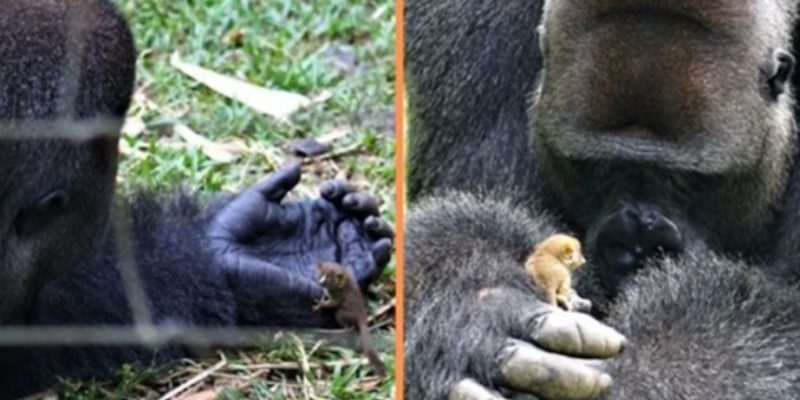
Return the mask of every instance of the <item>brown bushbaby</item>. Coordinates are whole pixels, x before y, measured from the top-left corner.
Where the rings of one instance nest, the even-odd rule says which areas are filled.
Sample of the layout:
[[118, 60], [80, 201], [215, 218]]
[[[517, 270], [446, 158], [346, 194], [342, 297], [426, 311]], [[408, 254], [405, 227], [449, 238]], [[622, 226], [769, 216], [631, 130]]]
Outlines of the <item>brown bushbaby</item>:
[[569, 312], [573, 309], [573, 303], [577, 297], [575, 292], [572, 288], [571, 273], [586, 262], [581, 250], [581, 244], [579, 240], [571, 236], [563, 234], [556, 234], [549, 237], [537, 246], [533, 253], [529, 256], [525, 263], [526, 272], [540, 289], [544, 291], [547, 303], [556, 306], [560, 306]]
[[373, 367], [379, 375], [386, 376], [386, 367], [378, 356], [373, 344], [367, 321], [367, 308], [359, 286], [347, 268], [338, 264], [330, 262], [318, 262], [317, 266], [319, 282], [322, 287], [326, 289], [326, 293], [313, 308], [316, 312], [323, 309], [335, 309], [335, 317], [338, 324], [344, 327], [355, 327], [359, 334], [364, 353]]

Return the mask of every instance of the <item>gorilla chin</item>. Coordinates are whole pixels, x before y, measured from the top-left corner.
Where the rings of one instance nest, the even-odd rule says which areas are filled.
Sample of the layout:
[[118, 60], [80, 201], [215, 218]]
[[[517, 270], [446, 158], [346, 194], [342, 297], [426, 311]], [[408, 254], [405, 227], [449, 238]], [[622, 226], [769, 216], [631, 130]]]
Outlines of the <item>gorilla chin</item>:
[[[695, 1], [569, 0], [546, 2], [544, 22], [539, 29], [544, 68], [532, 100], [533, 145], [552, 190], [551, 195], [575, 229], [597, 239], [598, 232], [621, 233], [604, 225], [612, 221], [615, 226], [628, 226], [625, 235], [639, 235], [647, 225], [635, 211], [634, 224], [619, 222], [630, 217], [632, 209], [668, 223], [652, 229], [663, 232], [679, 229], [666, 237], [641, 239], [657, 248], [676, 248], [682, 237], [697, 235], [721, 249], [748, 249], [758, 247], [761, 232], [773, 217], [771, 210], [784, 194], [793, 146], [792, 96], [784, 95], [796, 61], [789, 52], [789, 17], [765, 23], [763, 15], [775, 15], [774, 9], [787, 10], [793, 3], [783, 0], [730, 2], [719, 0]], [[640, 265], [640, 258], [626, 252], [614, 258]], [[637, 245], [630, 249], [651, 254]], [[605, 199], [600, 205], [587, 199]], [[693, 227], [680, 223], [693, 220]], [[779, 24], [781, 29], [764, 29]]]

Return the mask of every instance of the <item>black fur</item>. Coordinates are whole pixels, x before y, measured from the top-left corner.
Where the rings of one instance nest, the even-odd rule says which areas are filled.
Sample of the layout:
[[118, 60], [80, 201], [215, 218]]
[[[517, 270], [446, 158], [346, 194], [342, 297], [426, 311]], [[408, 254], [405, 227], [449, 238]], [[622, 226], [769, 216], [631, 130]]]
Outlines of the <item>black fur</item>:
[[[553, 219], [542, 213], [532, 214], [501, 198], [453, 193], [421, 201], [407, 217], [405, 263], [406, 267], [405, 282], [408, 288], [405, 307], [406, 334], [405, 345], [406, 397], [410, 399], [447, 399], [450, 387], [461, 379], [473, 377], [483, 382], [499, 383], [492, 364], [498, 346], [511, 331], [523, 338], [532, 326], [515, 326], [515, 321], [535, 309], [536, 294], [521, 266], [533, 245], [556, 231]], [[478, 301], [481, 291], [503, 288], [504, 293], [491, 301]]]
[[474, 190], [512, 187], [525, 194], [535, 176], [528, 136], [528, 97], [532, 94], [541, 64], [535, 27], [541, 13], [541, 0], [506, 2], [502, 8], [490, 2], [468, 1], [439, 1], [434, 5], [424, 2], [411, 1], [406, 4], [407, 62], [409, 117], [408, 197], [413, 200], [440, 187]]
[[[61, 111], [83, 118], [106, 115], [125, 116], [131, 100], [136, 58], [132, 35], [126, 22], [110, 1], [86, 1], [89, 11], [85, 14], [89, 18], [82, 34], [87, 40], [80, 62], [79, 81], [73, 110], [59, 110], [60, 106], [65, 102], [63, 80], [68, 79], [67, 37], [75, 32], [69, 29], [70, 14], [61, 2], [9, 0], [3, 2], [3, 11], [0, 15], [0, 54], [4, 57], [14, 57], [15, 62], [0, 62], [0, 120], [53, 118]], [[21, 21], [35, 21], [35, 23], [21, 23]]]
[[706, 252], [689, 254], [654, 265], [628, 285], [607, 322], [634, 340], [615, 366], [615, 385], [608, 397], [612, 399], [665, 399], [678, 398], [695, 399], [718, 398], [741, 400], [752, 399], [793, 399], [800, 395], [800, 296], [798, 288], [763, 274], [759, 267]]
[[[122, 239], [131, 241], [136, 260], [137, 271], [141, 277], [154, 324], [167, 323], [208, 327], [233, 327], [236, 323], [236, 304], [223, 270], [217, 264], [209, 251], [204, 229], [205, 222], [195, 206], [185, 200], [164, 208], [150, 198], [143, 198], [132, 204], [117, 204], [130, 210], [132, 219], [130, 236]], [[67, 275], [45, 286], [39, 293], [27, 324], [33, 326], [78, 325], [89, 326], [130, 326], [134, 321], [126, 288], [120, 274], [113, 230], [109, 229], [105, 238], [97, 238], [97, 247]], [[60, 377], [81, 378], [108, 376], [125, 362], [143, 367], [190, 355], [189, 349], [176, 345], [160, 349], [125, 346], [43, 347], [20, 347], [4, 348], [0, 357], [0, 378], [1, 398], [15, 398], [54, 385]]]

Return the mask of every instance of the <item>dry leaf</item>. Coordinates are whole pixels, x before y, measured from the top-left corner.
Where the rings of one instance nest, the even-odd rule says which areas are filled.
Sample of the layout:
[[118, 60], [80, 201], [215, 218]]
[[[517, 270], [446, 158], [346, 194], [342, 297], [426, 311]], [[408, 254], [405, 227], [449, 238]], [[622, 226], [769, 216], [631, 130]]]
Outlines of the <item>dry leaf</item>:
[[178, 124], [173, 127], [174, 132], [189, 144], [193, 146], [199, 147], [204, 154], [214, 161], [221, 163], [229, 163], [238, 159], [240, 155], [249, 151], [245, 145], [241, 143], [216, 143], [198, 134], [184, 124]]
[[120, 140], [119, 142], [119, 146], [118, 150], [121, 155], [125, 156], [129, 156], [132, 152], [133, 149], [131, 147], [126, 140]]
[[339, 126], [335, 127], [325, 134], [316, 138], [320, 143], [329, 144], [333, 143], [336, 140], [340, 139], [344, 137], [349, 133], [353, 131], [352, 126], [347, 125], [345, 126]]
[[139, 117], [132, 117], [126, 119], [121, 131], [125, 134], [136, 137], [146, 129], [146, 125], [143, 120]]
[[214, 390], [207, 390], [187, 396], [182, 398], [182, 400], [216, 400], [218, 397], [218, 392]]
[[171, 56], [171, 63], [175, 68], [219, 93], [242, 103], [260, 112], [284, 121], [293, 113], [299, 109], [310, 105], [316, 101], [324, 101], [331, 96], [324, 94], [313, 100], [305, 96], [295, 93], [284, 91], [264, 88], [239, 79], [228, 76], [191, 64], [182, 61], [177, 52]]
[[21, 399], [19, 400], [57, 400], [58, 398], [57, 394], [53, 391], [52, 390], [48, 390], [48, 391], [29, 396]]
[[147, 111], [158, 110], [158, 105], [147, 96], [147, 85], [136, 88], [133, 95], [131, 108], [139, 108], [142, 110]]
[[364, 392], [368, 392], [375, 391], [383, 382], [383, 378], [377, 378], [375, 379], [364, 379], [358, 383], [359, 391]]

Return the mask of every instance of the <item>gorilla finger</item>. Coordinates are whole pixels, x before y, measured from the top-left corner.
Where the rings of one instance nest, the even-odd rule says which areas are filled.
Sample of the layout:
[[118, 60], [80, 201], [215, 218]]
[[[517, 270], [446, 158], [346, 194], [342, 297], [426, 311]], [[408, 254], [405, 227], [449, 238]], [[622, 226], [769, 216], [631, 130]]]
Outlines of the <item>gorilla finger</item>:
[[251, 188], [256, 191], [269, 200], [275, 202], [279, 202], [284, 198], [287, 193], [299, 183], [301, 175], [301, 168], [299, 163], [295, 163], [274, 173]]
[[609, 358], [617, 355], [624, 350], [626, 339], [622, 334], [586, 314], [555, 310], [552, 312], [538, 313], [530, 324], [533, 328], [531, 337], [534, 343], [549, 351], [568, 355], [591, 358]]
[[320, 188], [320, 195], [325, 199], [339, 206], [345, 196], [356, 191], [354, 187], [347, 182], [342, 180], [334, 180], [336, 181], [325, 182]]
[[510, 400], [540, 400], [539, 398], [531, 394], [521, 393], [516, 392], [518, 393], [505, 393], [506, 397]]
[[456, 384], [450, 392], [449, 400], [504, 400], [505, 398], [498, 393], [489, 390], [472, 379], [464, 379]]
[[393, 245], [392, 239], [384, 238], [373, 244], [372, 249], [372, 256], [376, 263], [380, 266], [386, 265], [391, 260]]
[[510, 339], [498, 354], [497, 359], [505, 385], [512, 389], [532, 393], [543, 399], [576, 400], [587, 400], [596, 399], [604, 395], [611, 388], [612, 380], [610, 376], [585, 364], [580, 360], [544, 351], [522, 341]]
[[379, 215], [379, 207], [377, 199], [373, 196], [363, 192], [347, 194], [342, 201], [342, 205], [345, 210], [362, 215], [370, 215], [375, 216]]
[[374, 239], [387, 238], [394, 239], [394, 230], [392, 226], [386, 221], [381, 218], [374, 216], [369, 216], [365, 221], [364, 226], [368, 234]]
[[356, 279], [360, 282], [366, 279], [370, 279], [376, 271], [376, 263], [373, 257], [372, 246], [367, 247], [367, 243], [363, 239], [363, 234], [352, 221], [346, 220], [341, 223], [337, 229], [337, 238], [341, 251], [341, 258], [340, 262], [351, 269]]

